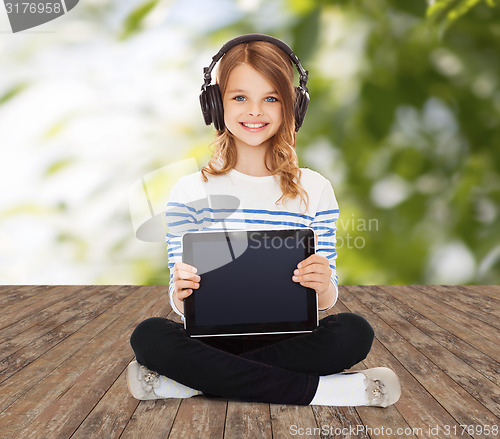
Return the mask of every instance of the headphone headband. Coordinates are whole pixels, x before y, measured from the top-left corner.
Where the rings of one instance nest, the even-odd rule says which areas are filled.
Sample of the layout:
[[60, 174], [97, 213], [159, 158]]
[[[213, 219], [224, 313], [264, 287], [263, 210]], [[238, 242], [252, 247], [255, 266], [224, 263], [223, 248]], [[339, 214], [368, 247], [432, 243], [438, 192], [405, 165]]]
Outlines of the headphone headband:
[[280, 40], [271, 36], [263, 34], [247, 34], [235, 38], [225, 43], [216, 55], [212, 56], [212, 61], [209, 66], [204, 68], [204, 83], [202, 86], [202, 90], [206, 90], [206, 87], [210, 85], [212, 79], [211, 77], [211, 73], [217, 62], [230, 50], [237, 45], [253, 41], [265, 41], [275, 45], [288, 55], [297, 68], [300, 76], [299, 81], [301, 87], [307, 91], [308, 71], [303, 68], [299, 59], [288, 45]]

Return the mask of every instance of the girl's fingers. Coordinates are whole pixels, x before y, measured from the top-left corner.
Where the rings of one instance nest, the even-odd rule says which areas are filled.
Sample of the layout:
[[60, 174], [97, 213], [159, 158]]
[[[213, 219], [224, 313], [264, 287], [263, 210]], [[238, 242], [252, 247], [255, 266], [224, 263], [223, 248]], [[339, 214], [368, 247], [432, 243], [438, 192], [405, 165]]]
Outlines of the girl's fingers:
[[173, 270], [174, 270], [172, 279], [174, 283], [175, 292], [179, 300], [183, 300], [187, 297], [192, 294], [193, 290], [199, 288], [199, 284], [201, 277], [196, 274], [197, 269], [189, 264], [179, 262], [174, 265]]
[[178, 291], [177, 294], [178, 299], [182, 301], [192, 294], [193, 290], [191, 289], [183, 289], [185, 290]]
[[199, 282], [197, 282], [189, 280], [180, 280], [175, 283], [175, 288], [179, 291], [190, 288], [191, 289], [198, 289], [199, 287]]
[[199, 284], [200, 283], [189, 280], [179, 280], [174, 283], [175, 287], [175, 291], [179, 300], [183, 300], [191, 294], [192, 294], [193, 290], [199, 288]]
[[177, 280], [179, 281], [175, 282], [175, 287], [179, 290], [187, 288], [199, 288], [199, 282], [192, 280]]
[[321, 255], [317, 254], [313, 254], [304, 260], [300, 262], [300, 268], [304, 268], [309, 266], [312, 265], [324, 265], [328, 266], [329, 262], [327, 258]]
[[174, 271], [178, 270], [182, 270], [194, 273], [198, 272], [196, 271], [198, 270], [194, 267], [188, 264], [181, 262], [176, 262], [174, 266]]
[[196, 268], [188, 264], [182, 263], [183, 262], [179, 262], [174, 265], [173, 270], [173, 278], [174, 280], [181, 279], [190, 279], [199, 276], [195, 274], [197, 270]]
[[325, 281], [328, 277], [319, 275], [316, 273], [310, 273], [312, 274], [308, 274], [299, 276], [294, 276], [294, 280], [302, 283], [305, 282], [314, 282], [321, 283], [323, 277], [324, 277]]
[[319, 273], [326, 273], [332, 269], [328, 266], [330, 265], [318, 264], [312, 264], [305, 267], [298, 268], [294, 270], [294, 274], [298, 274]]
[[175, 282], [187, 280], [188, 281], [195, 282], [199, 282], [201, 279], [201, 277], [193, 273], [191, 273], [183, 271], [178, 271], [180, 272], [174, 273], [172, 280]]
[[300, 280], [311, 280], [312, 278], [311, 276], [315, 277], [319, 276], [324, 277], [330, 277], [332, 272], [331, 267], [322, 265], [320, 266], [317, 265], [315, 266], [312, 265], [307, 267], [299, 269], [295, 269], [293, 275], [294, 279], [300, 277]]

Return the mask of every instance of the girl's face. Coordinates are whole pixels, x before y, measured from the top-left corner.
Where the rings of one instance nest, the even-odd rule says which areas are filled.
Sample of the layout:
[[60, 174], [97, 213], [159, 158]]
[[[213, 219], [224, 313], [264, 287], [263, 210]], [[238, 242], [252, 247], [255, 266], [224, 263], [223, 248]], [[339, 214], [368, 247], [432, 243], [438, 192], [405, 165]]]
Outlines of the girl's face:
[[233, 69], [229, 76], [223, 100], [225, 125], [235, 138], [236, 145], [249, 146], [269, 146], [270, 138], [276, 134], [283, 120], [282, 107], [276, 89], [256, 70], [247, 64], [240, 64]]

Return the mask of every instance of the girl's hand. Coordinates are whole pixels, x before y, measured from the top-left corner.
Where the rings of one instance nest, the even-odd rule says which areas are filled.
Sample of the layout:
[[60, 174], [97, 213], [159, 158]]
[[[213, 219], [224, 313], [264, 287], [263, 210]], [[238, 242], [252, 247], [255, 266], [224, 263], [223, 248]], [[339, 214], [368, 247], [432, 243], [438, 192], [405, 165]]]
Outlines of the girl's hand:
[[329, 262], [327, 258], [318, 254], [314, 254], [299, 263], [297, 268], [294, 272], [292, 279], [294, 282], [298, 282], [303, 286], [314, 289], [319, 296], [328, 291], [330, 284], [330, 279], [332, 274], [332, 270], [329, 266]]
[[182, 301], [187, 297], [192, 294], [193, 290], [199, 288], [199, 284], [201, 277], [195, 274], [197, 270], [196, 268], [186, 263], [179, 262], [174, 265], [174, 271], [172, 280], [174, 284], [174, 293], [179, 300]]

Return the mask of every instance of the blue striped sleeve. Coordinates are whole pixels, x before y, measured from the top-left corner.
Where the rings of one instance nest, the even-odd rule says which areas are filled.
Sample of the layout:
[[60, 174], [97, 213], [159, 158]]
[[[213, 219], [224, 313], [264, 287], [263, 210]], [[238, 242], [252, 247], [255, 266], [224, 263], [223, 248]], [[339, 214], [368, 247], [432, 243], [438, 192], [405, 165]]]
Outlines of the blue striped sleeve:
[[317, 234], [318, 240], [316, 253], [325, 257], [328, 259], [330, 268], [332, 269], [331, 281], [334, 285], [338, 294], [338, 278], [336, 272], [336, 260], [337, 256], [336, 241], [336, 234], [337, 228], [336, 223], [339, 217], [339, 207], [331, 184], [328, 182], [323, 189], [316, 214], [310, 226]]
[[187, 203], [183, 202], [188, 199], [179, 188], [181, 185], [181, 178], [171, 191], [166, 211], [166, 219], [167, 229], [166, 238], [168, 257], [168, 267], [170, 272], [169, 293], [169, 297], [172, 308], [176, 313], [182, 316], [180, 311], [175, 305], [173, 298], [174, 286], [172, 281], [173, 277], [173, 268], [176, 262], [182, 262], [182, 237], [186, 232], [202, 230], [210, 223], [210, 216], [207, 197]]

